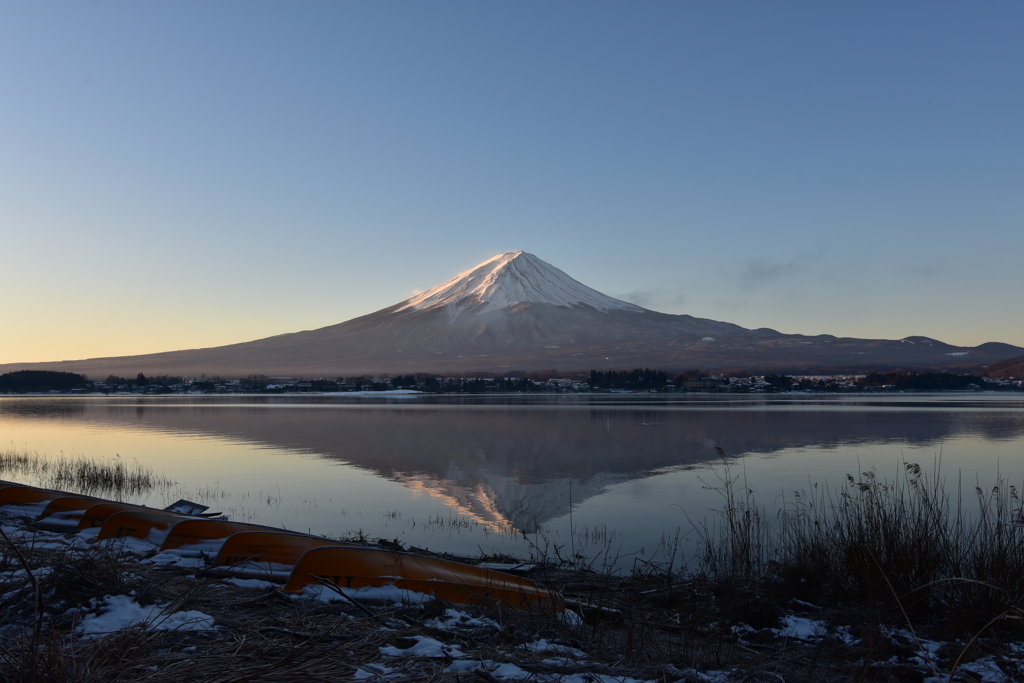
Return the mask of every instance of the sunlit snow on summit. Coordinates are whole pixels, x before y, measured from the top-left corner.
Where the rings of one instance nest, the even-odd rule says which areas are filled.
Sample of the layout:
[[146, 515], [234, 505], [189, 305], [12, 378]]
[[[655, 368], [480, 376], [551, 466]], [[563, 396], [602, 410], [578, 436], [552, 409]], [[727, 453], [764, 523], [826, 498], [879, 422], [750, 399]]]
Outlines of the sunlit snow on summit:
[[81, 372], [96, 376], [145, 374], [247, 376], [251, 374], [322, 377], [385, 373], [467, 373], [524, 372], [544, 368], [584, 373], [590, 370], [652, 367], [675, 371], [698, 368], [704, 371], [741, 368], [777, 372], [859, 371], [864, 368], [947, 368], [998, 361], [1024, 353], [1022, 348], [996, 342], [975, 347], [958, 347], [921, 337], [887, 340], [783, 333], [771, 328], [748, 329], [735, 324], [682, 314], [666, 314], [610, 297], [581, 283], [530, 253], [518, 251], [500, 254], [434, 288], [364, 316], [325, 327], [225, 346], [120, 358], [102, 358], [38, 365], [31, 368]]
[[532, 254], [522, 251], [516, 251], [497, 255], [445, 283], [407, 300], [396, 311], [410, 310], [425, 310], [446, 306], [464, 307], [480, 305], [479, 312], [502, 309], [521, 303], [542, 303], [566, 307], [589, 306], [600, 311], [623, 310], [642, 312], [643, 308], [601, 293], [577, 281], [562, 271]]

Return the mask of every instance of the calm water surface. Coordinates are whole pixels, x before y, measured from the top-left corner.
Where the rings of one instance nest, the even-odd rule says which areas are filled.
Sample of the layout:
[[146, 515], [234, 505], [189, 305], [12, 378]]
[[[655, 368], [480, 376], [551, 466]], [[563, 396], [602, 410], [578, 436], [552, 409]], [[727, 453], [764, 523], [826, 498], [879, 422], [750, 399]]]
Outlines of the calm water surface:
[[162, 507], [180, 497], [206, 502], [236, 519], [335, 536], [361, 533], [437, 550], [476, 555], [482, 550], [526, 555], [529, 542], [569, 543], [570, 522], [580, 544], [585, 532], [591, 538], [589, 551], [610, 542], [615, 551], [649, 558], [663, 533], [692, 532], [687, 517], [699, 520], [721, 505], [716, 492], [705, 489], [722, 473], [716, 446], [732, 457], [763, 505], [771, 510], [793, 493], [814, 484], [842, 487], [846, 476], [874, 468], [881, 477], [895, 478], [905, 460], [931, 468], [938, 458], [947, 480], [992, 486], [998, 472], [1019, 486], [1024, 478], [1024, 400], [1014, 395], [946, 395], [705, 397], [602, 395], [575, 397], [218, 397], [0, 398], [0, 447], [138, 461], [177, 482], [139, 502]]

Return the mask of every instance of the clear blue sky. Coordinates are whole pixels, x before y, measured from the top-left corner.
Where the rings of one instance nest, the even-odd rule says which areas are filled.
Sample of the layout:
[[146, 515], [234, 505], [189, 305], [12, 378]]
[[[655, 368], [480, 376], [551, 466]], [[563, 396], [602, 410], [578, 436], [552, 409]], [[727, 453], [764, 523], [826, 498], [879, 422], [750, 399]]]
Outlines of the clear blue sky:
[[917, 333], [964, 345], [996, 340], [1024, 345], [1024, 3], [635, 2], [244, 2], [0, 2], [0, 344], [0, 362], [67, 359], [209, 346], [328, 325], [390, 305], [503, 251], [528, 250], [592, 287], [652, 308], [790, 332], [897, 338]]

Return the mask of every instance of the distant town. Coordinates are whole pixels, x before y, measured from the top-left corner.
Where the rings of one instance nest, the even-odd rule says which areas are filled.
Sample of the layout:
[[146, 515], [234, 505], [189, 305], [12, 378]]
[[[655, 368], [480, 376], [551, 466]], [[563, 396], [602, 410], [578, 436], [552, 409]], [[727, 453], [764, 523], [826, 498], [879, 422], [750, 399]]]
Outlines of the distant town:
[[672, 375], [660, 370], [636, 369], [628, 371], [591, 371], [589, 375], [559, 373], [555, 371], [472, 377], [439, 376], [427, 374], [325, 378], [270, 377], [255, 374], [245, 378], [144, 376], [141, 372], [134, 378], [110, 376], [102, 380], [92, 380], [75, 373], [40, 371], [20, 371], [0, 375], [0, 393], [9, 394], [148, 395], [185, 394], [326, 394], [366, 392], [416, 392], [428, 394], [623, 393], [770, 393], [793, 392], [816, 393], [937, 391], [1024, 391], [1024, 379], [938, 373], [894, 372], [860, 374], [750, 375], [704, 374], [696, 370]]

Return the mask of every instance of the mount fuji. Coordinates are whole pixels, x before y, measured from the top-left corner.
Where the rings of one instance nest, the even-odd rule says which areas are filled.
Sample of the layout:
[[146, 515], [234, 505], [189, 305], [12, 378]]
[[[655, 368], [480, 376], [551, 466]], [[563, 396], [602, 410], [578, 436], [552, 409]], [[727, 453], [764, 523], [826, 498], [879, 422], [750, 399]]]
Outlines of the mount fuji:
[[81, 372], [92, 376], [149, 374], [246, 376], [252, 374], [306, 377], [380, 373], [508, 371], [556, 368], [564, 371], [645, 367], [665, 369], [740, 370], [792, 372], [875, 370], [895, 368], [938, 369], [973, 367], [1024, 354], [1024, 348], [992, 342], [975, 347], [955, 347], [927, 337], [880, 340], [785, 334], [769, 328], [749, 329], [725, 322], [653, 311], [606, 295], [583, 284], [532, 254], [518, 251], [498, 255], [436, 287], [382, 310], [328, 327], [218, 347], [123, 357], [0, 366], [0, 373], [17, 369], [42, 369]]

